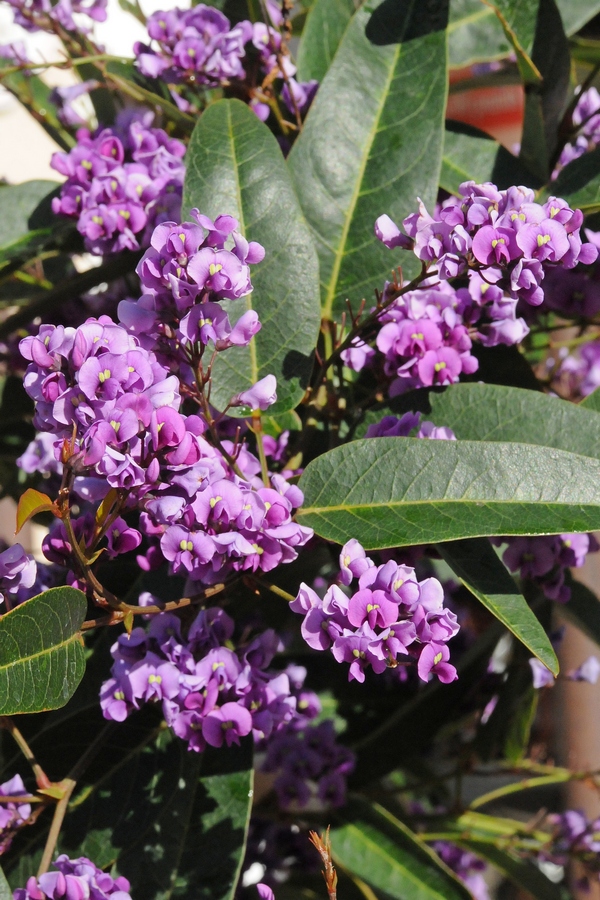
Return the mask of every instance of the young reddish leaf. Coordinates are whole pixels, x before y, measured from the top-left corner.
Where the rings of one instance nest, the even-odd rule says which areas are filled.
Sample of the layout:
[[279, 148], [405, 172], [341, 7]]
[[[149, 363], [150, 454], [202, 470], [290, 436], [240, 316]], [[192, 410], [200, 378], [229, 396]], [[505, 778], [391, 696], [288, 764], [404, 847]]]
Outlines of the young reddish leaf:
[[55, 515], [58, 515], [58, 511], [53, 501], [46, 494], [30, 488], [24, 492], [19, 501], [17, 509], [16, 526], [15, 535], [19, 532], [29, 519], [41, 512], [51, 512]]

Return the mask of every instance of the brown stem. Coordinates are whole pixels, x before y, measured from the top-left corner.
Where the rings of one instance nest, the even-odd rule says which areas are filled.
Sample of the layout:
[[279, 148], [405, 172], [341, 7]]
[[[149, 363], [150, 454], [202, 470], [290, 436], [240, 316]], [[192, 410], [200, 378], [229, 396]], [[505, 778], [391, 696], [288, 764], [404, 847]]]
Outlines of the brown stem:
[[69, 801], [76, 784], [75, 780], [67, 778], [61, 783], [64, 787], [64, 792], [61, 798], [56, 805], [52, 821], [37, 874], [38, 878], [48, 871], [56, 846]]
[[81, 627], [81, 631], [85, 631], [95, 627], [122, 623], [126, 616], [151, 615], [178, 610], [210, 598], [222, 592], [235, 583], [232, 581], [227, 584], [223, 583], [216, 584], [206, 588], [202, 593], [175, 601], [171, 601], [159, 606], [155, 605], [142, 607], [126, 604], [122, 604], [125, 608], [113, 611], [106, 616], [85, 621]]
[[0, 717], [0, 726], [9, 732], [19, 747], [31, 767], [36, 779], [37, 786], [41, 789], [46, 789], [51, 786], [51, 782], [36, 759], [26, 740], [20, 731], [14, 723], [9, 717]]

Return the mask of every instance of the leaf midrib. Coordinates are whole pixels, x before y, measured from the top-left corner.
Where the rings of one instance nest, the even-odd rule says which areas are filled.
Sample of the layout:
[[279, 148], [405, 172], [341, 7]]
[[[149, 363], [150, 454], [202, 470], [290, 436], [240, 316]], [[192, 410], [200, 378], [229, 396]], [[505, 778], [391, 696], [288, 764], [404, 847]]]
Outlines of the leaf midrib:
[[339, 240], [329, 281], [326, 298], [323, 307], [323, 318], [331, 318], [333, 302], [337, 293], [336, 289], [342, 262], [346, 254], [345, 248], [357, 203], [361, 193], [361, 189], [370, 155], [378, 130], [378, 126], [389, 95], [389, 91], [402, 50], [402, 45], [398, 44], [395, 50], [393, 59], [391, 59], [388, 74], [385, 85], [367, 141], [364, 146], [366, 151], [363, 155], [359, 169], [358, 176], [355, 180], [351, 199], [347, 209], [344, 225]]
[[35, 660], [49, 655], [59, 650], [66, 648], [77, 640], [80, 634], [79, 629], [68, 638], [57, 644], [54, 644], [50, 647], [41, 650], [28, 656], [20, 656], [5, 664], [0, 664], [0, 672], [17, 667]]
[[[245, 230], [244, 210], [242, 200], [242, 190], [240, 180], [240, 167], [236, 150], [233, 128], [232, 113], [232, 106], [227, 106], [227, 118], [231, 156], [232, 160], [235, 180], [235, 185], [240, 224], [242, 233], [246, 237]], [[258, 381], [258, 365], [256, 345], [255, 341], [251, 340], [248, 345], [249, 356], [250, 360], [251, 383], [254, 384]], [[247, 311], [253, 309], [252, 300], [253, 290], [244, 298]]]

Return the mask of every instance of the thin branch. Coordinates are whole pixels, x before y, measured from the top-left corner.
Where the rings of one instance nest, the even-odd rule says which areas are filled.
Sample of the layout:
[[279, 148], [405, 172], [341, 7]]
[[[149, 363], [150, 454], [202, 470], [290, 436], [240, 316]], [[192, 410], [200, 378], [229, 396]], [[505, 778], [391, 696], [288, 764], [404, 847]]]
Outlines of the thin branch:
[[50, 787], [52, 783], [40, 765], [25, 738], [10, 717], [0, 717], [0, 726], [9, 732], [19, 747], [31, 767], [36, 779], [37, 786], [41, 789], [46, 789]]

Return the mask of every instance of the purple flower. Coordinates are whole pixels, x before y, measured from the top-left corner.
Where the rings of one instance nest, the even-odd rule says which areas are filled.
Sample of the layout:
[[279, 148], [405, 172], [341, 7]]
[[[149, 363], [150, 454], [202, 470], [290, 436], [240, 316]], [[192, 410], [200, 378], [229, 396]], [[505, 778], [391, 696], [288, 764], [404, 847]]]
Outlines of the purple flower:
[[230, 747], [232, 743], [239, 744], [239, 738], [250, 733], [252, 726], [252, 717], [249, 711], [235, 703], [225, 703], [222, 707], [212, 710], [203, 721], [202, 728], [203, 737], [211, 746], [220, 747], [225, 742]]
[[420, 653], [418, 663], [418, 674], [422, 681], [428, 681], [431, 674], [435, 674], [441, 682], [445, 684], [450, 683], [458, 678], [455, 667], [448, 663], [449, 655], [449, 648], [444, 644], [435, 643], [425, 644]]
[[548, 686], [553, 686], [555, 681], [554, 677], [548, 668], [536, 658], [529, 658], [529, 664], [532, 671], [533, 681], [533, 686], [537, 689]]
[[0, 553], [0, 598], [5, 602], [9, 610], [13, 600], [21, 593], [19, 600], [26, 599], [22, 592], [33, 587], [36, 581], [37, 567], [35, 559], [30, 555], [26, 553], [21, 545], [17, 543]]
[[271, 375], [267, 375], [255, 384], [249, 389], [237, 395], [231, 402], [231, 406], [238, 406], [242, 405], [250, 407], [251, 410], [265, 410], [278, 400], [276, 391], [277, 383], [275, 376]]
[[600, 675], [600, 662], [596, 656], [591, 655], [576, 669], [567, 674], [567, 678], [574, 681], [585, 681], [591, 684], [596, 684]]

